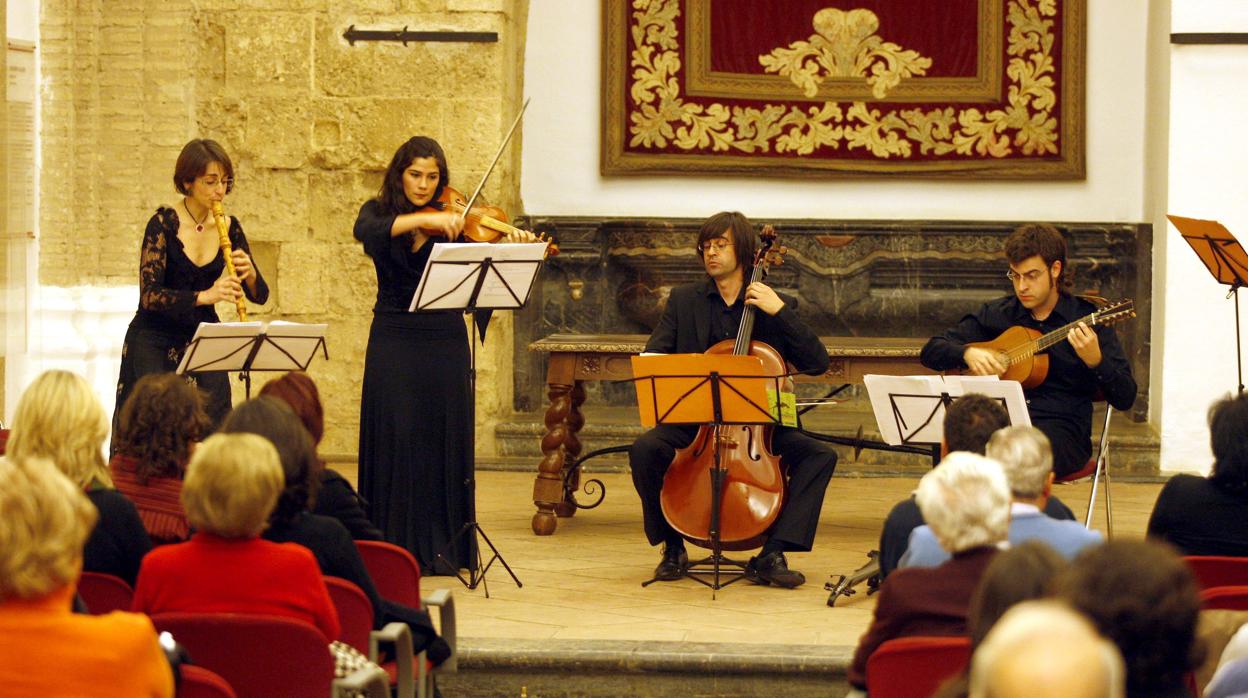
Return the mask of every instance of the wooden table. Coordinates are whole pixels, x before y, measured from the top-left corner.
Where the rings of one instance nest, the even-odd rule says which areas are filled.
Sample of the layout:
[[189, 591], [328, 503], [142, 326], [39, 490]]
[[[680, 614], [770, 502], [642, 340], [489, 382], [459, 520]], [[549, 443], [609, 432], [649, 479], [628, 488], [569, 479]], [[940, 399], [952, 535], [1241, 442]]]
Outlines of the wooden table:
[[[589, 335], [555, 334], [531, 343], [528, 350], [549, 353], [547, 380], [549, 404], [545, 414], [546, 431], [541, 440], [542, 458], [535, 481], [533, 499], [537, 509], [532, 520], [532, 529], [536, 535], [552, 535], [557, 527], [557, 517], [570, 517], [575, 511], [571, 496], [580, 485], [575, 476], [565, 480], [564, 468], [581, 454], [581, 444], [577, 435], [586, 422], [580, 408], [585, 400], [584, 381], [631, 379], [631, 357], [641, 352], [648, 338], [644, 335]], [[832, 360], [829, 369], [818, 377], [800, 376], [799, 381], [837, 384], [861, 383], [866, 374], [908, 375], [932, 373], [918, 362], [918, 356], [925, 339], [908, 338], [825, 337], [823, 341]]]

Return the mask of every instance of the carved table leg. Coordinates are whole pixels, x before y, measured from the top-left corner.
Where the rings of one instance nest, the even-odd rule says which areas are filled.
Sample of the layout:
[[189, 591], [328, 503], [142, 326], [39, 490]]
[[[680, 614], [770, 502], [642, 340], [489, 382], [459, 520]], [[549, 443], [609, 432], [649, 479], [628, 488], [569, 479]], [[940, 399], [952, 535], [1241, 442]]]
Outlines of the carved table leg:
[[570, 429], [568, 419], [573, 410], [572, 406], [575, 383], [573, 379], [576, 355], [572, 354], [550, 354], [547, 380], [549, 404], [544, 420], [546, 431], [540, 443], [543, 455], [534, 484], [533, 497], [537, 510], [532, 519], [532, 530], [537, 535], [552, 535], [557, 528], [556, 507], [565, 500], [561, 473], [565, 463], [565, 445]]
[[[584, 424], [584, 417], [579, 408], [585, 401], [585, 390], [582, 381], [575, 381], [570, 396], [570, 408], [565, 419], [566, 429], [563, 443], [564, 447], [564, 468], [568, 467], [580, 457], [582, 446], [578, 434]], [[563, 498], [553, 509], [558, 517], [572, 517], [576, 510], [573, 503], [576, 492], [579, 488], [580, 474], [579, 470], [568, 475], [564, 489]]]

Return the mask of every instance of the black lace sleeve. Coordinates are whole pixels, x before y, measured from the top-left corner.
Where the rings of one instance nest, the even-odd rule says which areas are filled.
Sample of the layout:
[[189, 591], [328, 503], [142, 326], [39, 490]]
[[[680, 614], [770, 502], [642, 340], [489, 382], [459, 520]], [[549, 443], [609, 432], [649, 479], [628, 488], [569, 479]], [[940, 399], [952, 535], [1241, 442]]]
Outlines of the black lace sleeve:
[[167, 249], [168, 235], [176, 235], [178, 223], [176, 216], [171, 210], [161, 209], [149, 220], [145, 232], [140, 255], [140, 306], [149, 311], [188, 312], [193, 310], [196, 304], [197, 291], [171, 288], [165, 282], [168, 264]]
[[261, 305], [267, 302], [269, 295], [269, 289], [251, 251], [245, 235], [237, 218], [231, 216], [230, 237], [232, 248], [244, 251], [252, 258], [252, 262], [256, 275], [256, 294], [251, 293], [247, 285], [243, 283], [243, 289], [247, 299], [256, 304]]

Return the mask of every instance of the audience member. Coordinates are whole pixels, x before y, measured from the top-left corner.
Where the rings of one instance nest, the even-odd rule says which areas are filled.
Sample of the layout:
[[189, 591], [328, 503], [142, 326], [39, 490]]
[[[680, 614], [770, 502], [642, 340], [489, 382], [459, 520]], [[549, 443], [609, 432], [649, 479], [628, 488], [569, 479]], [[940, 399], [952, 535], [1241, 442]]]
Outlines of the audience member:
[[118, 612], [95, 616], [71, 613], [71, 603], [82, 564], [82, 547], [99, 514], [81, 491], [44, 458], [0, 458], [0, 694], [18, 696], [114, 696], [165, 697], [174, 695], [174, 677], [151, 622], [142, 615]]
[[236, 406], [227, 416], [221, 428], [222, 433], [244, 433], [258, 435], [266, 439], [276, 448], [283, 471], [284, 486], [262, 538], [277, 543], [294, 543], [308, 549], [315, 557], [322, 574], [346, 579], [361, 588], [369, 598], [374, 611], [373, 626], [378, 629], [391, 621], [404, 622], [412, 628], [415, 651], [429, 650], [430, 659], [439, 663], [449, 656], [449, 647], [438, 638], [428, 614], [381, 598], [348, 531], [338, 519], [311, 513], [308, 506], [318, 495], [320, 461], [316, 457], [312, 439], [301, 421], [285, 402], [274, 397], [261, 396]]
[[1232, 637], [1220, 656], [1217, 669], [1204, 692], [1204, 698], [1231, 698], [1248, 695], [1248, 625], [1244, 625]]
[[[341, 474], [327, 467], [322, 467], [319, 472], [319, 489], [312, 512], [316, 514], [335, 518], [342, 522], [355, 540], [383, 540], [383, 534], [367, 516], [367, 504], [351, 485]], [[319, 446], [324, 432], [324, 411], [317, 387], [308, 374], [294, 370], [264, 385], [259, 394], [277, 398], [287, 403], [299, 418], [312, 437], [314, 444]]]
[[966, 634], [968, 609], [971, 596], [1008, 532], [1010, 495], [1009, 488], [998, 464], [982, 456], [964, 452], [955, 452], [921, 479], [916, 496], [918, 505], [942, 546], [953, 553], [952, 559], [937, 567], [899, 569], [881, 584], [872, 623], [860, 641], [848, 673], [849, 682], [858, 688], [865, 687], [867, 659], [881, 643], [894, 638], [914, 635], [953, 636]]
[[[1051, 581], [1067, 564], [1066, 560], [1045, 543], [1033, 540], [999, 553], [988, 566], [970, 601], [967, 622], [973, 652], [1004, 613], [1018, 603], [1047, 596]], [[968, 694], [968, 668], [947, 683], [935, 694], [933, 698], [965, 698]]]
[[1248, 437], [1248, 394], [1219, 400], [1209, 410], [1210, 438], [1214, 460], [1211, 474], [1207, 477], [1188, 474], [1177, 474], [1168, 481], [1159, 494], [1148, 524], [1148, 537], [1168, 541], [1186, 555], [1210, 555], [1248, 557]]
[[198, 389], [181, 376], [170, 373], [145, 375], [137, 381], [121, 410], [113, 445], [114, 454], [109, 465], [116, 488], [133, 502], [153, 543], [157, 545], [187, 540], [190, 528], [180, 502], [182, 479], [193, 445], [207, 435], [212, 423], [203, 409], [203, 399]]
[[1023, 602], [1006, 612], [973, 655], [970, 671], [970, 697], [975, 698], [1009, 698], [1020, 696], [1031, 698], [1121, 698], [1124, 694], [1124, 661], [1115, 646], [1100, 636], [1087, 620], [1063, 604], [1050, 600]]
[[1099, 631], [1118, 646], [1127, 667], [1127, 695], [1132, 698], [1189, 696], [1185, 676], [1199, 664], [1203, 653], [1195, 638], [1200, 602], [1196, 583], [1186, 564], [1168, 546], [1142, 541], [1112, 541], [1086, 549], [1056, 581], [1057, 595], [1089, 618]]
[[[943, 428], [942, 452], [964, 451], [983, 455], [988, 441], [996, 431], [1009, 425], [1009, 415], [1000, 402], [983, 395], [972, 393], [957, 399], [947, 408]], [[925, 522], [913, 496], [896, 504], [886, 518], [880, 537], [879, 558], [881, 578], [886, 578], [898, 565], [907, 548], [910, 533]], [[1051, 497], [1043, 508], [1047, 515], [1055, 519], [1074, 520], [1073, 512], [1055, 497]]]
[[115, 488], [102, 452], [109, 428], [105, 412], [86, 381], [78, 375], [62, 370], [52, 370], [41, 374], [24, 392], [18, 403], [7, 448], [9, 457], [19, 460], [35, 457], [47, 458], [83, 491], [99, 512], [98, 522], [85, 544], [83, 570], [115, 575], [134, 585], [142, 558], [151, 548], [151, 541], [132, 502]]
[[315, 625], [330, 641], [339, 635], [339, 620], [314, 556], [303, 545], [271, 543], [258, 537], [283, 490], [283, 469], [272, 443], [253, 434], [215, 434], [204, 441], [192, 455], [183, 484], [182, 503], [195, 533], [189, 541], [158, 547], [144, 560], [135, 591], [133, 610], [153, 614], [169, 612], [234, 612], [289, 617]]
[[[1050, 446], [1047, 436], [1038, 429], [1028, 426], [1014, 426], [1000, 429], [991, 436], [986, 448], [986, 455], [1000, 464], [1009, 483], [1013, 499], [1009, 535], [1011, 546], [1033, 539], [1043, 541], [1068, 560], [1073, 560], [1085, 547], [1102, 542], [1102, 535], [1074, 521], [1052, 519], [1042, 511], [1051, 494], [1054, 478]], [[939, 565], [950, 557], [940, 546], [927, 525], [917, 528], [912, 532], [907, 549], [900, 561], [899, 567]]]

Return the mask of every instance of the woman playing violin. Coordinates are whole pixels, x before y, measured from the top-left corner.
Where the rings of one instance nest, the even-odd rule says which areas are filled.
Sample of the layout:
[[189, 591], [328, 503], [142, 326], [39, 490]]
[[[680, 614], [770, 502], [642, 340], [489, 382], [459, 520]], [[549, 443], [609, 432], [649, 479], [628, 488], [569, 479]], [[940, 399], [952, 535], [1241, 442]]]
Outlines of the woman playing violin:
[[[407, 311], [435, 242], [455, 241], [465, 226], [463, 214], [439, 208], [437, 201], [451, 181], [446, 157], [436, 140], [419, 135], [402, 144], [391, 159], [378, 195], [361, 206], [353, 233], [375, 265], [378, 289], [365, 360], [361, 405], [359, 453], [359, 491], [371, 504], [371, 517], [389, 540], [412, 551], [426, 573], [454, 573], [445, 565], [434, 565], [435, 559], [468, 520], [471, 492], [464, 482], [470, 475], [474, 434], [470, 414], [468, 334], [460, 311], [411, 313]], [[457, 567], [469, 566], [472, 536], [462, 536], [446, 555]], [[504, 237], [509, 243], [534, 241], [532, 233], [517, 231]]]

